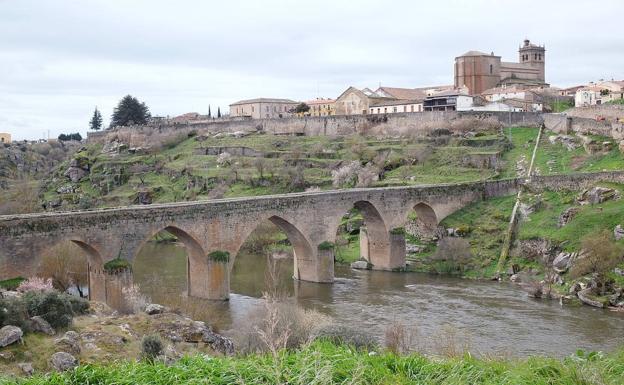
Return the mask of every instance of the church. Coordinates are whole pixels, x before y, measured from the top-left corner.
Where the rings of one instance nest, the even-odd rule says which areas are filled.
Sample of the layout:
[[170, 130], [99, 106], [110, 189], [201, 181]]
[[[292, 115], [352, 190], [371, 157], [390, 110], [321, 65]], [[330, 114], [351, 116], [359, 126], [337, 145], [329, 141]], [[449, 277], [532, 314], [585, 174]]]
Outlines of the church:
[[455, 58], [454, 81], [455, 88], [467, 87], [470, 95], [478, 95], [491, 88], [516, 85], [527, 88], [544, 86], [548, 86], [545, 80], [545, 47], [531, 43], [527, 38], [519, 48], [519, 62], [502, 62], [500, 56], [496, 56], [493, 52], [489, 54], [478, 51], [469, 51], [462, 55]]

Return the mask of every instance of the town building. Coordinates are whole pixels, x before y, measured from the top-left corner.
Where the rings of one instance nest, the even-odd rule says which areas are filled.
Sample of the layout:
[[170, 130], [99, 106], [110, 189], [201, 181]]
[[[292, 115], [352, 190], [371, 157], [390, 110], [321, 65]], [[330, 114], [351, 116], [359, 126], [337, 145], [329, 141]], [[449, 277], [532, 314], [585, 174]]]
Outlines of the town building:
[[467, 111], [473, 108], [473, 97], [460, 90], [449, 90], [429, 96], [424, 99], [423, 106], [424, 111]]
[[308, 112], [303, 115], [307, 116], [314, 116], [314, 117], [335, 115], [335, 100], [327, 98], [328, 99], [320, 98], [316, 98], [318, 99], [311, 100], [304, 102], [311, 108]]
[[608, 81], [591, 82], [589, 85], [577, 90], [575, 96], [575, 107], [582, 107], [602, 104], [619, 100], [624, 99], [624, 81], [616, 81], [612, 80]]
[[249, 117], [253, 119], [276, 118], [280, 118], [294, 115], [294, 110], [299, 103], [289, 99], [267, 98], [257, 98], [255, 99], [243, 100], [230, 104], [230, 117]]
[[499, 56], [478, 51], [469, 51], [462, 55], [455, 58], [454, 81], [455, 88], [466, 86], [470, 95], [477, 95], [489, 89], [504, 85], [522, 84], [528, 86], [541, 86], [546, 85], [545, 78], [545, 47], [532, 44], [527, 38], [518, 50], [519, 62], [503, 62]]
[[408, 100], [384, 100], [373, 102], [370, 106], [369, 110], [369, 114], [374, 114], [372, 115], [381, 114], [404, 113], [409, 112], [423, 112], [423, 104], [424, 98], [420, 99]]
[[360, 90], [351, 86], [338, 97], [335, 102], [335, 111], [336, 115], [354, 115], [367, 114], [372, 104], [385, 101], [394, 100], [393, 98], [379, 96], [379, 95], [367, 88]]
[[0, 143], [11, 143], [11, 134], [7, 133], [0, 133]]
[[527, 86], [517, 85], [510, 85], [512, 86], [503, 85], [503, 86], [492, 88], [483, 92], [481, 95], [487, 102], [509, 102], [508, 104], [521, 109], [521, 111], [533, 112], [542, 111], [543, 109], [543, 98], [539, 91], [525, 88]]

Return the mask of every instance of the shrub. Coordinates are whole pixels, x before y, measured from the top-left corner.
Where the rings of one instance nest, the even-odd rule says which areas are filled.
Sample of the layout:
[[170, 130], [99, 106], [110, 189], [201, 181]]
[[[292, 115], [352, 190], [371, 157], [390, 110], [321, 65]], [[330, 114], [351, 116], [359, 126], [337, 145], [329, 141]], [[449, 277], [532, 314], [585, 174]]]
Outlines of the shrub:
[[90, 305], [88, 300], [84, 298], [79, 297], [72, 295], [65, 295], [68, 297], [72, 311], [74, 315], [83, 315], [88, 313]]
[[332, 171], [332, 181], [333, 187], [337, 188], [346, 187], [353, 187], [357, 183], [358, 177], [358, 173], [363, 169], [358, 161], [353, 161], [335, 170]]
[[122, 288], [122, 292], [123, 300], [120, 307], [119, 312], [126, 314], [134, 314], [139, 313], [145, 310], [146, 306], [151, 302], [149, 297], [141, 293], [139, 285], [136, 284], [129, 287]]
[[15, 298], [0, 299], [0, 327], [7, 325], [17, 326], [26, 331], [28, 330], [28, 323], [26, 322], [29, 318], [26, 306], [22, 298], [14, 297]]
[[208, 257], [213, 261], [218, 262], [222, 262], [226, 263], [228, 262], [230, 257], [230, 253], [226, 251], [217, 250], [208, 254]]
[[104, 269], [109, 273], [114, 273], [122, 271], [131, 268], [131, 266], [130, 262], [125, 259], [121, 258], [117, 258], [112, 260], [104, 264]]
[[404, 227], [398, 227], [390, 230], [390, 233], [394, 235], [404, 235], [406, 232]]
[[73, 316], [72, 306], [68, 296], [55, 291], [39, 292], [41, 293], [32, 292], [26, 293], [23, 297], [29, 316], [40, 316], [46, 320], [53, 328], [63, 328], [67, 327], [71, 324]]
[[327, 340], [335, 344], [339, 344], [352, 346], [358, 349], [372, 350], [378, 347], [378, 342], [374, 337], [369, 334], [356, 329], [341, 325], [329, 325], [318, 330], [316, 334], [316, 339]]
[[148, 361], [152, 362], [157, 357], [162, 353], [163, 348], [163, 344], [159, 335], [147, 335], [143, 337], [141, 346], [142, 348], [142, 357]]
[[45, 279], [38, 277], [32, 277], [19, 284], [16, 290], [23, 293], [32, 292], [41, 292], [50, 291], [54, 290], [52, 282], [52, 279], [48, 278], [49, 279]]
[[335, 247], [333, 243], [328, 241], [324, 241], [318, 245], [318, 249], [321, 250], [331, 250]]
[[230, 165], [232, 161], [232, 157], [230, 153], [226, 152], [221, 152], [217, 157], [216, 161], [218, 165], [222, 167]]
[[387, 349], [396, 354], [406, 354], [411, 351], [417, 335], [417, 330], [409, 327], [402, 322], [396, 320], [385, 329], [385, 345]]

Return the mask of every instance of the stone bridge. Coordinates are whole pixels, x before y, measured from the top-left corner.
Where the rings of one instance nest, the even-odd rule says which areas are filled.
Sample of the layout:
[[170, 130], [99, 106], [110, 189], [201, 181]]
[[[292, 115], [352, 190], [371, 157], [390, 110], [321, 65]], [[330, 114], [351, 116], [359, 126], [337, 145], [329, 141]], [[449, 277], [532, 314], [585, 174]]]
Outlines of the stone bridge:
[[[92, 299], [108, 302], [107, 285], [115, 281], [102, 269], [105, 262], [121, 257], [131, 263], [144, 244], [162, 230], [173, 233], [187, 249], [188, 295], [211, 299], [227, 299], [229, 295], [229, 276], [239, 249], [260, 222], [269, 220], [285, 232], [294, 249], [294, 279], [323, 283], [333, 282], [334, 262], [333, 247], [341, 219], [353, 206], [362, 212], [367, 232], [362, 255], [368, 255], [373, 268], [384, 270], [402, 269], [405, 265], [405, 242], [403, 233], [399, 231], [407, 222], [409, 213], [414, 209], [419, 220], [428, 226], [435, 226], [448, 215], [475, 201], [514, 193], [527, 182], [521, 178], [504, 180], [405, 187], [367, 188], [177, 203], [68, 212], [55, 212], [0, 216], [0, 279], [34, 275], [44, 251], [62, 241], [72, 241], [86, 252], [89, 265], [89, 288]], [[624, 182], [624, 171], [533, 178], [530, 188], [568, 188], [603, 180]], [[215, 251], [229, 252], [229, 259], [215, 258]]]

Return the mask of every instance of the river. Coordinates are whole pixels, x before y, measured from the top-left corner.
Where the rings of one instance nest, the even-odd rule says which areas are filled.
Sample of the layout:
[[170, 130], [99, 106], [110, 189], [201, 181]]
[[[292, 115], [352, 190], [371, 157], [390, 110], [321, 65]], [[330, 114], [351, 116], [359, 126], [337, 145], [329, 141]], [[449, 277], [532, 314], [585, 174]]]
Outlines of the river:
[[[366, 330], [382, 341], [386, 326], [398, 320], [418, 330], [418, 349], [429, 351], [436, 340], [449, 338], [449, 333], [458, 336], [471, 352], [478, 354], [525, 356], [534, 354], [562, 357], [581, 349], [588, 351], [611, 351], [624, 344], [624, 314], [585, 306], [562, 306], [556, 301], [530, 299], [517, 285], [509, 283], [485, 282], [415, 273], [399, 273], [375, 271], [357, 271], [344, 266], [336, 266], [336, 281], [332, 284], [319, 284], [293, 281], [292, 277], [292, 258], [278, 261], [278, 284], [304, 308], [315, 309], [332, 317], [334, 322]], [[262, 301], [260, 297], [265, 289], [266, 257], [241, 253], [237, 258], [231, 279], [230, 301], [220, 302], [192, 299], [192, 309], [211, 325], [225, 334], [235, 333], [237, 328]], [[183, 298], [186, 286], [186, 253], [181, 245], [150, 242], [141, 251], [134, 263], [135, 282], [152, 301], [174, 306], [178, 298]]]

